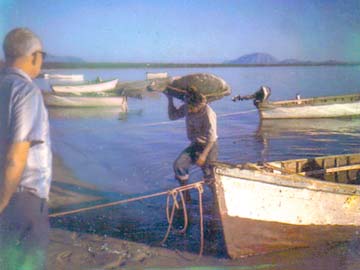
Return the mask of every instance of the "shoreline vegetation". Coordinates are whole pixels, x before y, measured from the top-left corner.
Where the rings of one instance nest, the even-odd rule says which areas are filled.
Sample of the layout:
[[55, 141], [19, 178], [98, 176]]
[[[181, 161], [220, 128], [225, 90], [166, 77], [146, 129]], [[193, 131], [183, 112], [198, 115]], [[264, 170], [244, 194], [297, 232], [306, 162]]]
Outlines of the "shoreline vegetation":
[[[202, 68], [225, 67], [223, 68], [242, 67], [246, 68], [255, 67], [303, 67], [326, 66], [356, 66], [360, 65], [360, 62], [348, 62], [329, 61], [325, 62], [321, 62], [287, 63], [265, 64], [238, 64], [216, 63], [157, 63], [135, 62], [45, 62], [43, 65], [43, 69], [84, 69], [82, 68], [91, 69], [97, 69], [102, 68], [106, 69], [133, 68]], [[0, 59], [0, 68], [4, 66], [4, 62]]]

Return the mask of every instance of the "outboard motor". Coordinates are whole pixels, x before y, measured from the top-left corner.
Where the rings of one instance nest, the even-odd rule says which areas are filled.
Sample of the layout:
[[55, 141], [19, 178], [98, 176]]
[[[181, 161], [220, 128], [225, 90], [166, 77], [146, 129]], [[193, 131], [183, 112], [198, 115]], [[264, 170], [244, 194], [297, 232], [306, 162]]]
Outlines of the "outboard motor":
[[250, 95], [242, 96], [241, 95], [235, 96], [232, 99], [232, 101], [243, 100], [247, 100], [252, 99], [254, 100], [254, 104], [256, 107], [260, 103], [266, 102], [270, 96], [271, 92], [271, 89], [267, 86], [261, 86], [259, 90], [258, 90], [254, 93]]

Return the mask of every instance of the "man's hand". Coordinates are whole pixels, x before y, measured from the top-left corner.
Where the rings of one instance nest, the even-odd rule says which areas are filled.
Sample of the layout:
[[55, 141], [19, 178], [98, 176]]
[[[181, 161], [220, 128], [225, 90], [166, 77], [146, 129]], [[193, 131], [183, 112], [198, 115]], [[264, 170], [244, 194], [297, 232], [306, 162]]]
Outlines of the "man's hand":
[[21, 180], [21, 177], [25, 168], [29, 150], [30, 148], [30, 142], [16, 142], [18, 143], [11, 144], [9, 148], [8, 152], [6, 156], [6, 162], [4, 170], [4, 175], [0, 176], [4, 178], [0, 185], [0, 213], [6, 208], [11, 198], [15, 192]]
[[206, 161], [207, 156], [204, 154], [200, 154], [196, 162], [197, 165], [201, 167], [204, 166], [204, 165]]

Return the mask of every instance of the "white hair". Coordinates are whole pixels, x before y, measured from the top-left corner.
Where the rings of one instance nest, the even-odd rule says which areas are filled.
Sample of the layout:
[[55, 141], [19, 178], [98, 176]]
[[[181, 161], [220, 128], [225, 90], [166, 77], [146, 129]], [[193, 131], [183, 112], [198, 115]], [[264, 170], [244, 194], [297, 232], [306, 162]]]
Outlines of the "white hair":
[[42, 45], [40, 40], [36, 34], [35, 34], [27, 28], [15, 28], [8, 33], [5, 38], [3, 44], [3, 48], [6, 59], [11, 58], [15, 58], [30, 55], [38, 50], [42, 50]]

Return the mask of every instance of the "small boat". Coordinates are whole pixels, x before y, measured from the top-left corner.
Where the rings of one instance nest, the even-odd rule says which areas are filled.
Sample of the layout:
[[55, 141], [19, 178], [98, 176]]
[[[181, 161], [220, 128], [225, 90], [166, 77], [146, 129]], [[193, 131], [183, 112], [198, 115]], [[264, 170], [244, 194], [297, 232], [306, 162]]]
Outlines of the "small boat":
[[54, 92], [63, 93], [74, 93], [72, 94], [80, 93], [101, 92], [113, 90], [117, 87], [118, 79], [112, 79], [114, 80], [99, 81], [89, 82], [84, 84], [68, 85], [52, 85], [51, 87]]
[[360, 115], [360, 93], [358, 94], [331, 96], [317, 97], [312, 98], [278, 101], [260, 103], [258, 107], [262, 119], [274, 119], [297, 118], [323, 118], [346, 117], [356, 116]]
[[78, 81], [82, 81], [84, 80], [84, 76], [81, 74], [44, 74], [44, 78], [46, 79], [61, 80]]
[[261, 95], [262, 89], [270, 89], [267, 87], [261, 87], [260, 90], [251, 95], [242, 97], [238, 96], [233, 98], [234, 101], [238, 99], [242, 100], [247, 99], [254, 99], [254, 104], [258, 109], [261, 119], [285, 119], [326, 118], [345, 117], [360, 116], [360, 93], [343, 95], [314, 97], [310, 98], [301, 98], [298, 94], [296, 99], [279, 101], [268, 101], [269, 94], [263, 99], [264, 95]]
[[86, 96], [82, 95], [82, 96], [71, 95], [57, 94], [49, 92], [43, 92], [44, 102], [46, 106], [51, 107], [66, 107], [70, 108], [79, 107], [119, 107], [123, 111], [127, 111], [127, 98], [124, 96]]
[[147, 72], [146, 74], [146, 78], [147, 80], [160, 79], [168, 78], [168, 73], [166, 72], [156, 72], [158, 73], [151, 72]]
[[360, 168], [360, 153], [352, 154], [328, 156], [313, 158], [289, 160], [259, 164], [251, 163], [241, 164], [215, 163], [214, 166], [216, 195], [227, 252], [232, 259], [296, 248], [310, 247], [329, 243], [349, 240], [354, 237], [358, 238], [358, 233], [360, 229]]

